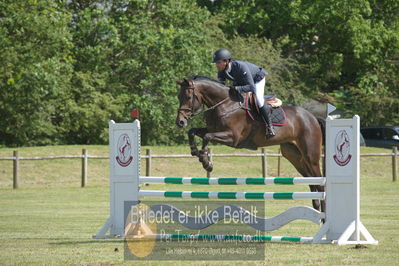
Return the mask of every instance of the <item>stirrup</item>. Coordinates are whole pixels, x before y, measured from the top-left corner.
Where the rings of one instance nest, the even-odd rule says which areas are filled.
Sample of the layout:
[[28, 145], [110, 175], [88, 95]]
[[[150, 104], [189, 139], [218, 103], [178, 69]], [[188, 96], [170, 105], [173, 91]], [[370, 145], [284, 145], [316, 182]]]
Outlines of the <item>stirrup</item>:
[[272, 137], [276, 135], [276, 134], [273, 128], [271, 127], [273, 126], [266, 125], [266, 136], [268, 137]]

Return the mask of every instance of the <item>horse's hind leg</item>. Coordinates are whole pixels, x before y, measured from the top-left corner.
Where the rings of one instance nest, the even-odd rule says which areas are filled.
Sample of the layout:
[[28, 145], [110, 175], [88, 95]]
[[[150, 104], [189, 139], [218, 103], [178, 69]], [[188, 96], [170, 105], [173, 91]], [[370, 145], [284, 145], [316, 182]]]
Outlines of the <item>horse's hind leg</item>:
[[280, 144], [281, 150], [281, 152], [283, 156], [284, 157], [291, 162], [291, 163], [302, 176], [306, 177], [313, 176], [311, 172], [307, 166], [306, 162], [305, 162], [301, 152], [298, 148], [294, 143], [282, 143], [284, 144]]
[[[291, 162], [291, 163], [302, 176], [307, 177], [314, 177], [321, 176], [320, 169], [314, 168], [309, 167], [309, 163], [305, 161], [306, 156], [302, 156], [302, 153], [297, 146], [293, 143], [285, 143], [280, 145], [282, 154], [285, 158]], [[312, 204], [315, 209], [324, 212], [325, 208], [324, 201], [320, 202], [319, 200], [312, 200]], [[324, 192], [324, 186], [314, 185], [310, 185], [310, 190], [313, 192]]]
[[[319, 135], [317, 132], [311, 132], [314, 134], [307, 134], [308, 138], [303, 136], [299, 139], [298, 143], [298, 147], [301, 152], [303, 156], [303, 160], [306, 165], [308, 173], [308, 175], [306, 176], [317, 177], [323, 176], [320, 169], [321, 150], [322, 142], [322, 138], [321, 131]], [[313, 205], [318, 207], [320, 206], [322, 212], [325, 212], [325, 200], [313, 200]], [[318, 192], [325, 192], [325, 187], [321, 185], [310, 185], [311, 191]]]

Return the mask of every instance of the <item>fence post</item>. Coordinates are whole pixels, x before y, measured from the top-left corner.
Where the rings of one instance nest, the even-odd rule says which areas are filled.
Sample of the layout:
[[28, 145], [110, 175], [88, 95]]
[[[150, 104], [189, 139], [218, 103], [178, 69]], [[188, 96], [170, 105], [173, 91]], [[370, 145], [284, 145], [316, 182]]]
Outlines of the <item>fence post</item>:
[[13, 163], [13, 189], [17, 189], [19, 186], [19, 154], [17, 150], [14, 150], [13, 153], [13, 158], [14, 156]]
[[279, 156], [278, 157], [278, 164], [277, 169], [278, 167], [277, 173], [277, 177], [280, 177], [281, 160], [281, 150], [279, 147], [278, 152]]
[[326, 174], [326, 160], [325, 151], [325, 147], [322, 147], [322, 176], [325, 176]]
[[262, 155], [261, 160], [262, 158], [262, 175], [264, 178], [267, 177], [267, 163], [266, 152], [265, 148], [262, 148], [261, 151]]
[[85, 187], [87, 183], [87, 178], [88, 156], [87, 149], [82, 149], [82, 170], [81, 183], [81, 187]]
[[147, 154], [146, 163], [146, 176], [151, 176], [151, 168], [152, 164], [151, 155], [151, 151], [150, 149], [146, 149], [146, 156]]
[[397, 151], [397, 146], [393, 146], [392, 151], [393, 155], [392, 156], [392, 164], [393, 178], [393, 182], [397, 181], [397, 159], [398, 155], [397, 153], [398, 149]]
[[[208, 154], [209, 160], [212, 164], [213, 163], [212, 152], [211, 148], [208, 148]], [[211, 172], [207, 171], [207, 177], [210, 178], [211, 176]]]

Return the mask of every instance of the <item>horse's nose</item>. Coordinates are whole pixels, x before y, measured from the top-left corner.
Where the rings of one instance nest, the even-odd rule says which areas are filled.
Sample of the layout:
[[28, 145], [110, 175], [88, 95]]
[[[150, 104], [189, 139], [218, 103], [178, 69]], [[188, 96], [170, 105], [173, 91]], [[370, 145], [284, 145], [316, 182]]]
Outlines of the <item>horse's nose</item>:
[[178, 127], [183, 127], [187, 126], [187, 122], [185, 120], [181, 119], [177, 119], [176, 122], [176, 123]]

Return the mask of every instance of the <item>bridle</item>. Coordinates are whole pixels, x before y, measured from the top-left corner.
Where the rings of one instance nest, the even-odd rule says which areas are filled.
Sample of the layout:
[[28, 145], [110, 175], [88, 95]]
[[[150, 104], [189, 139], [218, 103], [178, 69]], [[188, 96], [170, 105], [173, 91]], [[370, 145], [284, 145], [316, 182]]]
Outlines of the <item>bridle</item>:
[[[192, 85], [184, 88], [182, 89], [188, 90], [192, 90], [193, 92], [193, 96], [191, 102], [191, 106], [188, 108], [180, 108], [178, 109], [178, 113], [181, 113], [185, 119], [189, 120], [190, 119], [202, 113], [212, 110], [216, 108], [225, 102], [230, 98], [228, 97], [227, 97], [221, 101], [212, 106], [207, 109], [202, 109], [197, 112], [195, 112], [194, 108], [195, 98], [201, 105], [201, 103], [198, 97], [195, 92], [195, 86], [194, 81], [190, 81], [192, 82]], [[185, 112], [190, 112], [189, 116], [186, 115]]]
[[[184, 118], [188, 120], [189, 119], [194, 116], [197, 115], [194, 110], [194, 102], [196, 98], [199, 102], [197, 95], [195, 93], [195, 87], [193, 82], [193, 85], [188, 87], [182, 88], [185, 90], [192, 90], [193, 92], [193, 96], [191, 102], [191, 106], [188, 108], [180, 108], [179, 107], [178, 112], [182, 114]], [[186, 116], [185, 112], [190, 112], [190, 115], [188, 116]]]

